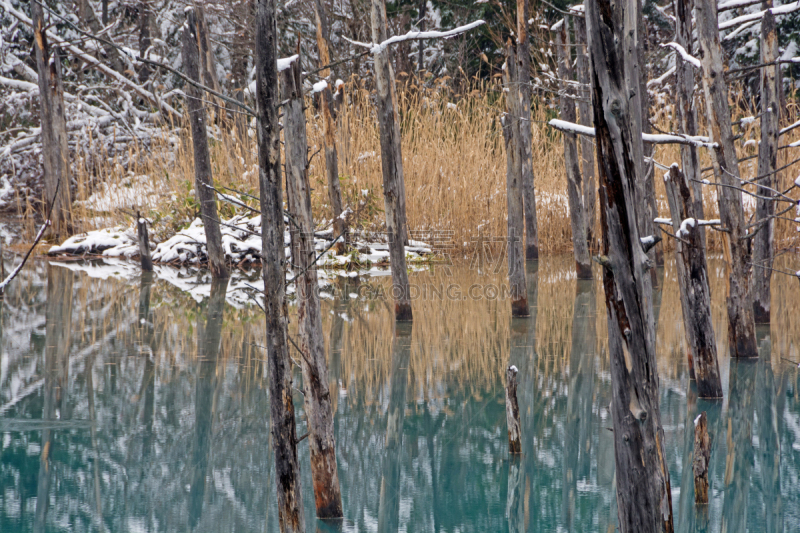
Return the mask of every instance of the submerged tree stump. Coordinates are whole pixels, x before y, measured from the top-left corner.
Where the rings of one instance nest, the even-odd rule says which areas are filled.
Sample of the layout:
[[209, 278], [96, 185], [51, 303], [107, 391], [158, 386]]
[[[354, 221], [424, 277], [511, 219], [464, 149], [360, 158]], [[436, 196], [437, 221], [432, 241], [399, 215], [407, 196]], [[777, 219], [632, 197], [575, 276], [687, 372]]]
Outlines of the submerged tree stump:
[[708, 490], [709, 486], [708, 473], [710, 458], [710, 440], [707, 428], [707, 417], [706, 412], [702, 412], [695, 421], [694, 434], [694, 455], [692, 468], [694, 477], [695, 499], [695, 504], [708, 504]]
[[287, 194], [292, 198], [291, 213], [297, 225], [290, 231], [295, 267], [298, 271], [296, 282], [298, 300], [299, 346], [303, 379], [304, 403], [309, 432], [310, 459], [317, 515], [321, 519], [343, 517], [341, 493], [336, 460], [333, 421], [319, 297], [317, 272], [315, 266], [314, 229], [308, 175], [308, 152], [301, 66], [299, 58], [280, 73], [284, 115], [284, 128]]
[[506, 375], [505, 402], [508, 431], [509, 454], [521, 454], [521, 449], [520, 416], [517, 395], [517, 378], [518, 370], [516, 366], [510, 365], [507, 370]]
[[142, 218], [139, 212], [137, 212], [137, 223], [138, 245], [142, 270], [146, 272], [153, 272], [153, 264], [151, 256], [147, 226], [146, 220]]
[[[673, 226], [679, 234], [675, 249], [677, 273], [690, 368], [697, 383], [698, 395], [702, 398], [721, 398], [723, 394], [711, 310], [710, 291], [704, 246], [699, 224], [694, 211], [696, 203], [688, 180], [675, 163], [665, 177], [665, 185]], [[693, 221], [693, 224], [683, 224], [683, 221]]]

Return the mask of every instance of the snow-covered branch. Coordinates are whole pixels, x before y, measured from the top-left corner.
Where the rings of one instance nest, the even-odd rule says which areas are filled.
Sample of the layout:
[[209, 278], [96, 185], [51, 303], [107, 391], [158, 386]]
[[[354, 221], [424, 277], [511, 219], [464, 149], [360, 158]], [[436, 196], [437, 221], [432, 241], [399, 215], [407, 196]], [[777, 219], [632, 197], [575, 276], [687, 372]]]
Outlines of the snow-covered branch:
[[444, 38], [448, 38], [472, 30], [486, 23], [482, 20], [478, 20], [469, 24], [445, 31], [411, 31], [403, 35], [398, 36], [394, 36], [378, 44], [372, 43], [365, 43], [352, 40], [342, 36], [346, 41], [357, 46], [368, 48], [374, 54], [379, 54], [392, 45], [411, 40], [427, 40]]
[[691, 64], [696, 68], [701, 68], [701, 62], [696, 58], [687, 52], [685, 48], [679, 44], [675, 42], [669, 42], [660, 46], [665, 47], [670, 47], [674, 49], [682, 57], [683, 61], [687, 62]]
[[[716, 147], [716, 143], [711, 143], [708, 137], [698, 136], [691, 136], [679, 134], [649, 134], [643, 133], [642, 138], [644, 142], [648, 142], [654, 144], [684, 144], [699, 147], [703, 147], [712, 148]], [[561, 131], [568, 133], [583, 135], [595, 137], [595, 129], [591, 127], [581, 125], [557, 119], [552, 119], [547, 123], [552, 127]]]
[[[748, 14], [742, 15], [723, 22], [719, 24], [719, 29], [724, 30], [729, 29], [748, 22], [761, 20], [766, 12], [766, 10]], [[800, 7], [800, 0], [780, 6], [769, 9], [775, 17], [776, 16], [788, 14], [797, 11]]]

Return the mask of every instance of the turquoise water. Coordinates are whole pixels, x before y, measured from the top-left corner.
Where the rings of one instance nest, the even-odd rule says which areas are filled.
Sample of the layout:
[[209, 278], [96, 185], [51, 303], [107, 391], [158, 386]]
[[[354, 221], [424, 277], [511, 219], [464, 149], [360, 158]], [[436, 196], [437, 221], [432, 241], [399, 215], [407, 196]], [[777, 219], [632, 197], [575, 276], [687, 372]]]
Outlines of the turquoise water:
[[[315, 520], [307, 444], [299, 443], [307, 530], [369, 532], [613, 531], [615, 527], [614, 451], [608, 407], [611, 395], [602, 286], [573, 279], [569, 257], [544, 260], [528, 276], [532, 317], [511, 320], [508, 302], [493, 297], [503, 285], [502, 269], [470, 270], [465, 267], [412, 274], [411, 280], [423, 289], [414, 304], [414, 328], [394, 328], [388, 302], [372, 298], [388, 280], [339, 281], [323, 289], [324, 328], [329, 353], [330, 385], [335, 401], [335, 429], [345, 520], [332, 524]], [[204, 274], [184, 273], [181, 285], [163, 271], [152, 281], [129, 269], [39, 262], [23, 272], [2, 303], [0, 382], [0, 531], [149, 531], [278, 531], [262, 320], [256, 308], [228, 294], [228, 303], [210, 300]], [[715, 330], [719, 341], [725, 401], [698, 401], [689, 383], [674, 268], [661, 272], [663, 290], [657, 294], [661, 409], [676, 531], [800, 531], [800, 406], [796, 392], [800, 320], [796, 317], [800, 286], [795, 279], [775, 279], [773, 328], [760, 330], [762, 360], [734, 363], [725, 356], [724, 270], [712, 261]], [[691, 472], [693, 418], [706, 410], [713, 442], [709, 507], [695, 510]], [[523, 455], [508, 458], [502, 376], [508, 363], [518, 366]], [[305, 434], [302, 395], [295, 393], [299, 435]], [[221, 329], [208, 320], [209, 308], [224, 309]], [[440, 295], [438, 287], [459, 286], [458, 292]], [[397, 416], [397, 427], [386, 424], [390, 412]]]

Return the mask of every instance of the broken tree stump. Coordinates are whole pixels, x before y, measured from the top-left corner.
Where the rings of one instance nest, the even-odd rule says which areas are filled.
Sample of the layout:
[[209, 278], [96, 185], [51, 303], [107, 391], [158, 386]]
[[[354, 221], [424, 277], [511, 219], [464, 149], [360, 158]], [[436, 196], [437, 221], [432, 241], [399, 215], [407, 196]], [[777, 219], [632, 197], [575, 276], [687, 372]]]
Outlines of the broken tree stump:
[[508, 431], [509, 454], [521, 454], [520, 420], [519, 408], [517, 396], [517, 378], [518, 370], [516, 366], [512, 365], [507, 368], [506, 377], [505, 402]]
[[[711, 310], [710, 290], [703, 238], [695, 211], [697, 203], [693, 197], [694, 192], [685, 174], [674, 163], [664, 178], [673, 227], [678, 232], [675, 249], [677, 273], [690, 368], [697, 383], [698, 395], [702, 398], [721, 398], [723, 394]], [[685, 225], [683, 221], [693, 221]]]
[[695, 436], [694, 443], [694, 455], [692, 468], [694, 477], [695, 497], [695, 504], [702, 505], [708, 504], [708, 490], [709, 486], [708, 473], [710, 457], [710, 440], [707, 427], [707, 415], [704, 410], [695, 420], [695, 425], [694, 430]]
[[137, 223], [138, 245], [142, 270], [146, 272], [153, 272], [153, 263], [151, 257], [146, 219], [142, 218], [139, 212], [137, 210]]

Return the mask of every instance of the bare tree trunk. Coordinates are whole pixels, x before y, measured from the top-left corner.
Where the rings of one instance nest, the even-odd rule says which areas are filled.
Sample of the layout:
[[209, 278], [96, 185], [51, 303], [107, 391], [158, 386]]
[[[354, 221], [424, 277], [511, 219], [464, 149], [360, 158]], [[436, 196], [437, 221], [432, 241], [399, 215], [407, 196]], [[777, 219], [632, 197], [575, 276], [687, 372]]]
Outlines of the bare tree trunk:
[[[573, 247], [577, 277], [581, 279], [592, 279], [592, 270], [587, 241], [587, 234], [581, 177], [580, 164], [578, 157], [576, 133], [563, 132], [564, 153]], [[563, 120], [573, 123], [576, 122], [575, 103], [567, 94], [568, 89], [567, 80], [572, 80], [572, 74], [568, 26], [568, 20], [564, 18], [556, 37], [558, 60], [558, 75], [561, 81], [560, 109]]]
[[[707, 428], [707, 415], [703, 411], [697, 418], [695, 422], [694, 433], [694, 453], [692, 470], [694, 478], [695, 504], [708, 504], [709, 475], [708, 475], [710, 460], [710, 451], [711, 445]], [[688, 494], [682, 496], [688, 498]]]
[[[694, 66], [683, 60], [681, 55], [676, 53], [676, 104], [681, 133], [692, 136], [698, 135], [697, 115], [694, 98]], [[681, 154], [682, 170], [690, 184], [694, 204], [693, 211], [695, 218], [704, 219], [702, 188], [700, 181], [700, 163], [698, 157], [697, 147], [689, 144], [684, 144], [680, 146]], [[691, 54], [693, 41], [692, 26], [692, 14], [693, 0], [675, 0], [674, 7], [676, 22], [676, 33], [675, 42], [683, 47]], [[705, 247], [705, 228], [699, 227], [702, 245]]]
[[603, 232], [603, 280], [608, 318], [609, 346], [613, 395], [612, 410], [614, 430], [618, 516], [621, 533], [673, 531], [671, 494], [659, 405], [658, 381], [649, 274], [645, 270], [646, 258], [639, 238], [638, 217], [634, 206], [639, 199], [634, 190], [641, 176], [641, 158], [636, 162], [636, 154], [642, 155], [641, 130], [634, 129], [628, 114], [639, 114], [642, 108], [630, 99], [627, 80], [631, 79], [631, 61], [636, 61], [635, 52], [631, 55], [622, 40], [622, 31], [628, 31], [632, 19], [635, 23], [635, 7], [628, 3], [613, 3], [608, 0], [586, 0], [587, 35], [592, 68], [591, 72], [599, 174], [601, 217]]
[[[374, 55], [374, 67], [377, 90], [377, 100], [387, 232], [388, 237], [393, 286], [392, 291], [395, 302], [395, 320], [406, 321], [412, 320], [412, 310], [410, 300], [408, 276], [406, 266], [404, 246], [408, 240], [400, 130], [397, 113], [397, 102], [394, 83], [394, 78], [387, 48]], [[371, 0], [372, 41], [378, 43], [387, 39], [385, 0]]]
[[146, 220], [142, 218], [140, 214], [137, 211], [137, 222], [138, 244], [141, 265], [143, 272], [153, 272], [153, 265], [150, 250], [148, 233]]
[[[425, 32], [426, 28], [427, 0], [419, 0], [420, 4], [419, 11], [419, 28], [421, 32]], [[421, 72], [425, 68], [424, 63], [424, 40], [418, 40], [418, 59], [417, 66], [418, 76]]]
[[[140, 0], [138, 8], [139, 24], [139, 58], [147, 58], [149, 55], [148, 51], [151, 45], [150, 24], [150, 0]], [[151, 72], [150, 66], [146, 63], [142, 63], [139, 72], [139, 82], [143, 84], [149, 79]]]
[[34, 32], [34, 47], [38, 78], [45, 192], [45, 215], [49, 210], [53, 201], [51, 217], [52, 229], [56, 236], [64, 236], [70, 229], [71, 220], [70, 175], [68, 143], [61, 77], [60, 55], [57, 46], [51, 50], [47, 38], [42, 6], [39, 2], [32, 2], [30, 6]]
[[516, 109], [519, 101], [514, 94], [515, 65], [513, 44], [509, 41], [504, 79], [505, 85], [509, 92], [506, 97], [507, 113], [501, 120], [507, 159], [507, 219], [508, 241], [507, 247], [508, 261], [509, 289], [513, 316], [529, 316], [524, 253], [523, 254], [524, 215], [522, 181], [518, 163], [519, 151], [518, 147], [519, 131]]
[[509, 449], [509, 454], [521, 454], [520, 418], [520, 414], [517, 393], [517, 379], [518, 369], [513, 364], [507, 368], [506, 375], [505, 400], [507, 424], [507, 429]]
[[197, 40], [196, 38], [199, 54], [199, 68], [202, 78], [197, 80], [218, 92], [221, 92], [218, 78], [216, 70], [216, 61], [210, 39], [210, 32], [203, 7], [199, 5], [196, 9]]
[[280, 101], [277, 70], [277, 49], [276, 0], [257, 0], [255, 49], [257, 121], [260, 198], [262, 225], [262, 262], [265, 287], [264, 300], [266, 319], [266, 343], [268, 358], [271, 431], [274, 453], [280, 533], [301, 532], [305, 531], [299, 467], [297, 457], [297, 439], [292, 392], [291, 361], [289, 357], [285, 312], [284, 243], [284, 229], [280, 153], [280, 134], [278, 122], [278, 105]]
[[696, 205], [688, 179], [674, 163], [665, 179], [666, 191], [674, 228], [680, 233], [679, 238], [676, 243], [676, 263], [690, 367], [697, 382], [698, 395], [702, 398], [721, 398], [723, 394], [718, 362], [715, 337], [711, 314], [710, 292], [705, 253], [701, 236], [699, 232], [700, 226], [690, 227], [685, 232], [680, 230], [683, 220], [698, 219], [693, 211]]
[[[587, 243], [590, 251], [598, 248], [594, 232], [596, 205], [596, 196], [594, 146], [591, 137], [581, 135], [581, 151], [583, 182], [583, 200], [585, 211], [585, 220]], [[573, 17], [577, 49], [577, 78], [583, 89], [580, 94], [584, 97], [578, 102], [580, 124], [589, 127], [593, 127], [591, 104], [591, 82], [589, 72], [589, 66], [586, 33], [586, 25], [583, 17]]]
[[519, 128], [518, 144], [520, 173], [522, 182], [525, 222], [526, 231], [525, 238], [525, 256], [527, 260], [538, 260], [539, 254], [538, 226], [537, 224], [532, 153], [531, 111], [530, 50], [528, 34], [529, 6], [528, 0], [517, 0], [517, 51], [516, 55], [517, 69], [517, 80], [519, 104], [518, 112]]
[[308, 148], [304, 107], [303, 82], [300, 61], [296, 60], [280, 74], [284, 115], [287, 194], [293, 198], [291, 213], [299, 227], [291, 230], [294, 252], [293, 259], [299, 274], [296, 281], [298, 301], [299, 345], [303, 376], [304, 404], [308, 425], [311, 468], [316, 505], [317, 517], [323, 519], [343, 517], [342, 503], [336, 459], [332, 412], [319, 297], [317, 273], [315, 266], [314, 227], [308, 177]]
[[[227, 278], [228, 274], [221, 242], [221, 235], [214, 191], [208, 187], [213, 185], [206, 127], [206, 119], [203, 101], [203, 92], [193, 85], [187, 83], [187, 105], [191, 127], [194, 158], [195, 189], [205, 230], [209, 267], [215, 278]], [[200, 83], [198, 52], [198, 42], [199, 38], [194, 10], [189, 10], [183, 37], [183, 61], [186, 76]]]
[[[243, 103], [245, 99], [244, 91], [247, 86], [249, 61], [253, 48], [252, 36], [250, 26], [254, 9], [254, 0], [244, 0], [234, 6], [233, 25], [234, 23], [233, 48], [230, 52], [231, 58], [231, 80], [230, 84], [232, 96], [238, 101]], [[240, 139], [247, 139], [247, 116], [231, 108], [228, 115], [236, 125], [237, 132]], [[249, 150], [243, 150], [243, 156], [249, 165]]]
[[727, 250], [729, 259], [729, 293], [727, 301], [728, 319], [728, 338], [731, 355], [735, 357], [757, 357], [754, 327], [753, 304], [750, 282], [750, 255], [748, 248], [742, 198], [738, 159], [735, 152], [728, 100], [728, 92], [724, 75], [718, 26], [717, 7], [715, 0], [696, 0], [695, 15], [698, 39], [700, 46], [709, 133], [712, 142], [717, 143], [712, 156], [715, 176], [718, 183], [717, 192], [721, 221], [726, 231]]
[[[328, 195], [334, 220], [334, 236], [343, 236], [343, 242], [349, 241], [346, 235], [347, 227], [347, 221], [342, 217], [343, 207], [338, 167], [338, 156], [336, 144], [336, 125], [333, 113], [334, 102], [330, 86], [331, 80], [331, 71], [328, 67], [320, 72], [320, 78], [328, 81], [328, 86], [320, 93], [320, 111], [323, 121], [324, 144], [327, 180], [328, 184]], [[331, 60], [329, 49], [327, 17], [321, 0], [315, 0], [315, 10], [317, 30], [316, 36], [319, 53], [320, 67], [330, 64]]]
[[753, 238], [753, 284], [754, 318], [756, 323], [770, 323], [770, 285], [774, 255], [774, 217], [775, 211], [774, 190], [777, 183], [776, 169], [780, 113], [779, 91], [777, 86], [780, 82], [778, 65], [773, 64], [778, 58], [778, 44], [775, 17], [770, 10], [773, 4], [773, 0], [762, 0], [762, 8], [765, 12], [761, 24], [761, 63], [770, 65], [761, 69], [761, 141], [759, 145], [757, 174], [760, 178], [756, 201], [756, 220], [763, 223]]

